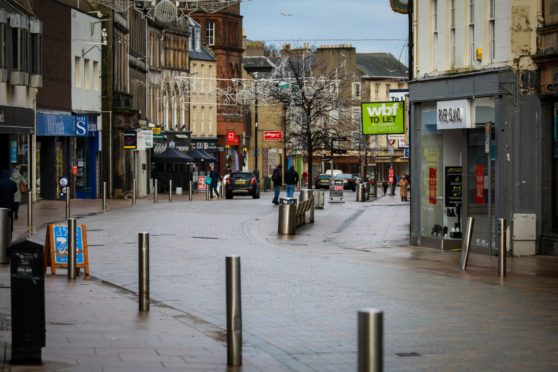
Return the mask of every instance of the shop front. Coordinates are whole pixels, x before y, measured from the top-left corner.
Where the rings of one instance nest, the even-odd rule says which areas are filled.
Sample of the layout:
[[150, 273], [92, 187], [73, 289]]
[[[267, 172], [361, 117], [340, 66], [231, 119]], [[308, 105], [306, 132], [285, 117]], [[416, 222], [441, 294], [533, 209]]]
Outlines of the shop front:
[[30, 138], [34, 131], [34, 113], [32, 109], [28, 109], [8, 106], [0, 106], [0, 170], [9, 169], [14, 163], [18, 163], [22, 166], [20, 172], [27, 178], [29, 174], [28, 165], [28, 158]]
[[[527, 96], [517, 101], [513, 74], [503, 72], [480, 74], [471, 76], [415, 82], [411, 84], [412, 125], [411, 140], [413, 147], [411, 186], [411, 244], [445, 249], [462, 248], [467, 218], [474, 217], [474, 226], [471, 244], [472, 251], [494, 255], [499, 245], [497, 222], [499, 217], [511, 221], [515, 213], [532, 213], [538, 217], [537, 199], [529, 190], [536, 187], [539, 160], [537, 148], [538, 134], [536, 127], [527, 130], [523, 121], [529, 117], [535, 117], [536, 107]], [[513, 166], [512, 159], [518, 163]]]
[[97, 127], [97, 114], [84, 114], [74, 115], [67, 113], [55, 113], [37, 112], [37, 146], [39, 157], [38, 161], [40, 192], [41, 197], [45, 199], [55, 199], [59, 198], [58, 179], [64, 175], [71, 180], [71, 188], [74, 198], [93, 199], [97, 197], [97, 173], [100, 147], [99, 134]]

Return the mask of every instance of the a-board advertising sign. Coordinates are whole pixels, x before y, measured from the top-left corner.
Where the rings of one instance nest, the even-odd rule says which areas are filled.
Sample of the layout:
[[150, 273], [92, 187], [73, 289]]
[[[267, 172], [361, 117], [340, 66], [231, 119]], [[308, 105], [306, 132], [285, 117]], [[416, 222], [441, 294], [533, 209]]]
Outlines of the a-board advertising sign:
[[405, 129], [404, 120], [405, 116], [404, 111], [404, 101], [390, 101], [388, 102], [370, 102], [361, 104], [362, 126], [362, 134], [367, 135], [398, 134], [405, 134]]
[[[50, 265], [51, 269], [51, 274], [56, 274], [56, 267], [68, 268], [68, 226], [65, 224], [51, 224], [47, 226], [45, 241], [45, 268]], [[81, 224], [76, 226], [76, 268], [83, 268], [87, 276], [89, 273], [88, 250], [86, 225]]]
[[456, 166], [452, 167], [445, 167], [445, 207], [454, 207], [462, 205], [462, 194], [463, 190], [462, 173], [462, 166]]
[[205, 191], [207, 190], [206, 177], [208, 176], [198, 176], [198, 178], [197, 187], [198, 191]]

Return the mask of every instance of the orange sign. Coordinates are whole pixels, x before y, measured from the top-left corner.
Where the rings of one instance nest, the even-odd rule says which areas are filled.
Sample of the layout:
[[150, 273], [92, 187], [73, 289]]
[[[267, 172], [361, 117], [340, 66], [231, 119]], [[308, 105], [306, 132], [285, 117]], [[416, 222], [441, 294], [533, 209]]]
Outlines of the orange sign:
[[281, 141], [283, 138], [283, 132], [281, 131], [264, 131], [263, 141]]

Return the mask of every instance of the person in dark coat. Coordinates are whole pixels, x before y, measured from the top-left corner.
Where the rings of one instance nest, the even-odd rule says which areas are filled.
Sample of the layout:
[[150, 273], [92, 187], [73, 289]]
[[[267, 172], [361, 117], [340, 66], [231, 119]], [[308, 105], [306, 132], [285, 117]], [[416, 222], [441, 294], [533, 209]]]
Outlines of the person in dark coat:
[[211, 163], [210, 168], [210, 172], [209, 176], [211, 179], [211, 184], [209, 185], [210, 189], [210, 197], [213, 198], [213, 192], [215, 192], [216, 196], [219, 197], [218, 186], [218, 184], [220, 180], [220, 175], [218, 169], [216, 169], [214, 163]]
[[272, 180], [274, 185], [274, 197], [272, 201], [273, 204], [278, 205], [279, 203], [279, 198], [280, 192], [282, 185], [282, 167], [283, 166], [279, 165], [274, 169], [272, 176]]
[[286, 190], [287, 196], [287, 197], [292, 198], [294, 195], [295, 187], [299, 180], [299, 176], [294, 167], [295, 166], [291, 166], [285, 175]]
[[3, 170], [0, 174], [0, 208], [4, 208], [9, 209], [8, 214], [11, 220], [11, 229], [13, 233], [13, 217], [14, 197], [18, 189], [16, 183], [10, 179], [10, 174], [8, 170]]

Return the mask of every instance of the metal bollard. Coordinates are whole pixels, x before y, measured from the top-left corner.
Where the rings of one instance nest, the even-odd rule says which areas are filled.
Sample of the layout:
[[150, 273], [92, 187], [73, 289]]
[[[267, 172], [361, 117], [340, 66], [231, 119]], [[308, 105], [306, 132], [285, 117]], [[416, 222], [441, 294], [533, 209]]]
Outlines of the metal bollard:
[[191, 181], [189, 181], [189, 201], [192, 201], [192, 196], [193, 192], [192, 188], [193, 186], [193, 182]]
[[210, 200], [210, 185], [207, 185], [206, 183], [206, 200]]
[[470, 249], [474, 224], [474, 219], [473, 217], [469, 217], [468, 219], [466, 237], [465, 245], [465, 249], [462, 249], [461, 260], [461, 268], [463, 271], [466, 270]]
[[506, 267], [507, 261], [506, 263], [507, 256], [506, 258], [507, 253], [506, 249], [507, 241], [507, 232], [506, 225], [507, 227], [506, 221], [503, 217], [499, 219], [500, 229], [500, 242], [498, 262], [498, 274], [500, 278], [506, 277]]
[[76, 218], [69, 218], [67, 224], [67, 234], [68, 240], [67, 238], [68, 250], [68, 263], [67, 265], [68, 269], [67, 278], [71, 280], [75, 280], [76, 278]]
[[241, 302], [241, 285], [240, 256], [226, 256], [226, 288], [227, 322], [227, 362], [228, 366], [238, 366], [242, 365], [242, 325]]
[[365, 308], [358, 311], [358, 372], [383, 371], [383, 311], [372, 308]]
[[158, 181], [156, 178], [154, 181], [154, 203], [157, 203], [158, 201]]
[[297, 200], [294, 198], [281, 198], [279, 208], [278, 231], [278, 235], [294, 235], [296, 231], [297, 217], [296, 213], [297, 209]]
[[138, 281], [139, 285], [138, 295], [139, 305], [139, 312], [149, 311], [149, 233], [143, 232], [138, 234], [138, 246], [139, 264], [138, 271], [139, 277]]
[[12, 237], [12, 222], [9, 214], [10, 214], [11, 210], [7, 208], [0, 208], [0, 263], [8, 263], [7, 248], [11, 241]]
[[325, 193], [325, 191], [323, 190], [314, 190], [315, 209], [324, 209]]
[[137, 179], [134, 178], [133, 180], [132, 191], [132, 205], [135, 206], [136, 204], [137, 186]]
[[107, 208], [107, 182], [105, 181], [103, 181], [102, 200], [102, 211], [105, 212], [106, 212]]
[[300, 192], [300, 201], [310, 200], [309, 201], [309, 205], [310, 203], [309, 209], [305, 212], [304, 217], [304, 223], [314, 223], [314, 211], [315, 205], [314, 201], [313, 190], [309, 189], [301, 189]]
[[169, 203], [172, 202], [172, 180], [169, 180]]
[[33, 224], [33, 211], [32, 194], [31, 190], [28, 190], [28, 236], [31, 236], [35, 231], [35, 227]]
[[226, 184], [225, 182], [221, 182], [220, 193], [220, 197], [221, 199], [225, 199], [226, 193]]
[[65, 188], [67, 189], [66, 196], [66, 219], [69, 219], [71, 215], [70, 204], [70, 188], [68, 187]]

